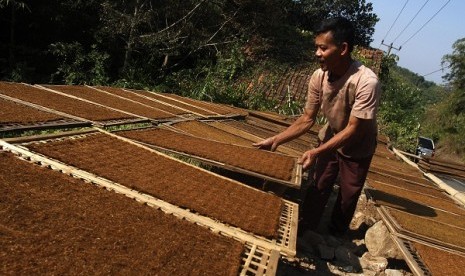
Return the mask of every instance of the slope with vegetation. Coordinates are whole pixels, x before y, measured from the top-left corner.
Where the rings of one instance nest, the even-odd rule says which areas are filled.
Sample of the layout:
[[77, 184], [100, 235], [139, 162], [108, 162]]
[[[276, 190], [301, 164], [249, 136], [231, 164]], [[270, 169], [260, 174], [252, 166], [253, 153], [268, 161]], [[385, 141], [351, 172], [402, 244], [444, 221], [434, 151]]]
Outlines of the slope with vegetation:
[[[313, 61], [313, 29], [323, 18], [339, 15], [345, 16], [354, 21], [358, 30], [356, 43], [365, 48], [370, 44], [378, 17], [373, 13], [372, 4], [364, 0], [337, 0], [327, 1], [305, 0], [157, 0], [110, 1], [106, 0], [74, 1], [22, 1], [0, 0], [0, 80], [33, 83], [106, 85], [169, 92], [204, 100], [224, 103], [246, 108], [277, 111], [295, 115], [301, 108], [303, 103], [293, 100], [279, 107], [276, 101], [267, 97], [270, 93], [256, 88], [265, 86], [274, 89], [286, 72], [303, 68], [317, 68]], [[387, 134], [396, 146], [407, 151], [413, 151], [419, 134], [432, 137], [449, 154], [463, 156], [465, 136], [463, 68], [464, 44], [462, 39], [454, 44], [455, 52], [444, 59], [450, 65], [451, 73], [446, 76], [450, 86], [438, 86], [417, 75], [397, 66], [395, 57], [391, 56], [384, 59], [380, 76], [384, 87], [379, 120], [381, 132]], [[259, 80], [263, 86], [256, 85]]]

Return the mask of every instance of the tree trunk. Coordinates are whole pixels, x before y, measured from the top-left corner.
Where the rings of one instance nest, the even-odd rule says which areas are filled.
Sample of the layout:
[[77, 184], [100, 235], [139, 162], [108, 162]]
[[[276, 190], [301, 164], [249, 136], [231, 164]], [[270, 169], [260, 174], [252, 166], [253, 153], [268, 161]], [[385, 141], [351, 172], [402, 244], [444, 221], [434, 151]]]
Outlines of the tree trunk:
[[164, 58], [163, 65], [162, 63], [162, 68], [166, 68], [168, 65], [169, 60], [169, 56], [167, 53]]
[[130, 31], [127, 42], [126, 47], [125, 56], [123, 66], [123, 72], [126, 71], [132, 60], [132, 54], [134, 43], [134, 36], [137, 19], [137, 17], [139, 13], [139, 5], [140, 1], [138, 0], [137, 0], [135, 6], [133, 16], [130, 20], [131, 20], [131, 24]]

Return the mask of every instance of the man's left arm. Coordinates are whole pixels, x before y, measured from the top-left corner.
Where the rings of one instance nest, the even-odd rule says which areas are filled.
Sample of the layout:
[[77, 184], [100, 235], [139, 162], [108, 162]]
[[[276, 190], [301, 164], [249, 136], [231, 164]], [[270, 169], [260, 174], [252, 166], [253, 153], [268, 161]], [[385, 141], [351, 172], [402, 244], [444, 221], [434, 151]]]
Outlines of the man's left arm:
[[325, 152], [335, 150], [343, 146], [361, 138], [363, 134], [368, 131], [372, 123], [372, 119], [361, 119], [351, 115], [349, 119], [348, 125], [341, 131], [335, 135], [329, 140], [325, 143], [316, 148], [310, 150], [305, 152], [302, 156], [300, 163], [302, 163], [303, 169], [310, 167], [316, 160], [319, 155]]

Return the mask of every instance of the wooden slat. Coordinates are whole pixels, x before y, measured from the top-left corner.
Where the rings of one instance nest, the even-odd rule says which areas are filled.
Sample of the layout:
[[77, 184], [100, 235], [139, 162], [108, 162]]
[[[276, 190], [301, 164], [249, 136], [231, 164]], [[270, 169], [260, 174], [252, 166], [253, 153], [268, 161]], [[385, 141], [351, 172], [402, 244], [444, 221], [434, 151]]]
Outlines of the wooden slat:
[[19, 131], [38, 130], [45, 130], [61, 128], [70, 128], [89, 127], [92, 125], [91, 122], [87, 122], [66, 120], [61, 120], [57, 121], [43, 122], [31, 124], [23, 124], [7, 125], [0, 128], [0, 133]]
[[280, 256], [278, 251], [272, 250], [267, 250], [259, 247], [255, 245], [251, 247], [246, 249], [250, 251], [244, 261], [243, 268], [239, 275], [253, 275], [257, 276], [268, 275], [275, 275], [277, 270], [278, 261]]
[[431, 273], [418, 255], [412, 250], [411, 246], [407, 246], [408, 241], [402, 239], [393, 235], [391, 235], [391, 237], [394, 242], [400, 250], [406, 262], [413, 273], [414, 275], [419, 276], [427, 276], [432, 275]]

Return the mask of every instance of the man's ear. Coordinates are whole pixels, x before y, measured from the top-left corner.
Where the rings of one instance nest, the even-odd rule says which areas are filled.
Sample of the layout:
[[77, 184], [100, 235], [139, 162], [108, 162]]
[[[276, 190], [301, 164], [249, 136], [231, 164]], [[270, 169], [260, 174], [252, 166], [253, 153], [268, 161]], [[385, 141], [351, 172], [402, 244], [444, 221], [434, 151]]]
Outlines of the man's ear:
[[341, 55], [345, 55], [349, 54], [349, 46], [347, 42], [343, 42], [341, 45]]

